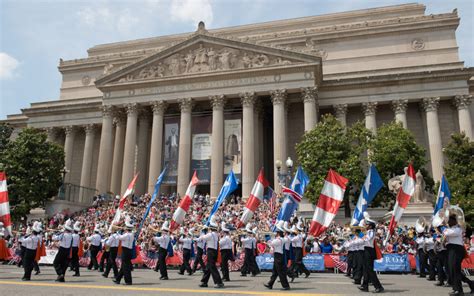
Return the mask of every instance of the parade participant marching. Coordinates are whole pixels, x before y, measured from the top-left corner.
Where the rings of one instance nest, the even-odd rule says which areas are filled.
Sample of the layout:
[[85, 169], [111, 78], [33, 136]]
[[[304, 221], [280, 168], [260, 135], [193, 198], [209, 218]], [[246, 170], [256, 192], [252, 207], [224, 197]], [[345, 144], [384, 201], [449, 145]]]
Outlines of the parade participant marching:
[[99, 265], [99, 271], [102, 273], [104, 273], [104, 268], [105, 268], [108, 261], [108, 259], [110, 255], [110, 247], [105, 244], [108, 238], [105, 234], [106, 232], [110, 237], [110, 233], [108, 232], [107, 231], [107, 225], [103, 225], [105, 226], [100, 230], [100, 233], [102, 237], [100, 246], [102, 251], [102, 254]]
[[193, 266], [192, 272], [195, 273], [197, 269], [198, 264], [199, 264], [202, 271], [204, 272], [206, 266], [202, 257], [205, 252], [206, 246], [205, 247], [205, 242], [202, 238], [207, 234], [207, 228], [203, 228], [201, 231], [200, 236], [197, 238], [192, 239], [196, 242], [197, 246], [197, 254], [196, 254]]
[[247, 233], [246, 237], [241, 238], [242, 245], [245, 249], [245, 253], [244, 264], [241, 271], [241, 276], [247, 276], [248, 273], [251, 273], [253, 277], [257, 275], [257, 269], [255, 265], [255, 258], [256, 240], [253, 236], [253, 232], [251, 228], [251, 224], [247, 224], [246, 228], [245, 229]]
[[217, 231], [217, 225], [214, 221], [210, 221], [209, 226], [210, 232], [199, 238], [206, 242], [207, 250], [207, 262], [206, 266], [201, 282], [200, 287], [208, 287], [208, 282], [212, 274], [213, 281], [215, 285], [215, 288], [223, 288], [224, 286], [220, 275], [217, 269], [216, 264], [218, 255], [219, 241], [219, 237]]
[[221, 263], [222, 279], [225, 283], [226, 282], [230, 281], [229, 270], [229, 260], [233, 260], [232, 245], [232, 240], [229, 234], [231, 230], [227, 228], [225, 222], [222, 222], [221, 227], [222, 234], [222, 238], [219, 241], [220, 250], [221, 254], [222, 261]]
[[415, 229], [417, 233], [417, 237], [415, 241], [418, 258], [419, 263], [420, 267], [420, 272], [419, 277], [421, 278], [425, 278], [426, 276], [426, 271], [428, 268], [428, 255], [426, 251], [425, 244], [425, 232], [426, 222], [425, 222], [423, 217], [421, 217], [416, 221], [415, 228]]
[[184, 236], [184, 232], [182, 235], [179, 239], [178, 242], [182, 244], [183, 244], [183, 263], [180, 268], [178, 274], [183, 275], [186, 270], [188, 273], [188, 275], [192, 275], [192, 270], [189, 262], [190, 262], [193, 251], [193, 243], [194, 243], [192, 238], [193, 234], [193, 229], [189, 229], [187, 236]]
[[281, 227], [284, 231], [284, 236], [282, 237], [284, 248], [284, 258], [285, 262], [284, 264], [285, 272], [292, 280], [293, 281], [296, 276], [296, 275], [292, 273], [290, 269], [288, 269], [288, 263], [291, 259], [292, 255], [291, 248], [291, 242], [290, 238], [291, 230], [289, 226], [288, 222], [284, 222], [282, 227]]
[[125, 281], [125, 285], [132, 285], [132, 272], [131, 274], [132, 266], [132, 256], [134, 244], [134, 234], [131, 230], [134, 228], [134, 224], [132, 223], [131, 219], [128, 215], [125, 220], [125, 232], [122, 234], [117, 236], [118, 240], [121, 241], [122, 249], [122, 254], [121, 259], [122, 261], [120, 270], [117, 275], [113, 280], [113, 283], [120, 284], [122, 277]]
[[43, 232], [42, 223], [38, 221], [39, 222], [35, 222], [36, 224], [36, 229], [39, 230], [37, 234], [38, 240], [39, 238], [39, 243], [37, 251], [34, 262], [33, 263], [33, 268], [35, 271], [35, 275], [36, 275], [40, 274], [40, 270], [38, 262], [41, 260], [41, 257], [46, 256], [46, 252], [45, 243]]
[[101, 275], [106, 278], [107, 278], [109, 274], [111, 269], [113, 270], [114, 278], [116, 278], [118, 274], [118, 269], [116, 263], [117, 254], [118, 254], [119, 241], [118, 236], [120, 235], [116, 232], [112, 232], [111, 228], [108, 232], [109, 232], [109, 238], [105, 241], [106, 248], [109, 248], [109, 255], [104, 273]]
[[0, 261], [4, 261], [7, 262], [11, 257], [9, 250], [7, 246], [6, 240], [4, 239], [5, 235], [5, 230], [3, 222], [0, 222]]
[[160, 280], [169, 280], [168, 276], [166, 263], [166, 259], [168, 251], [168, 246], [170, 242], [169, 229], [169, 222], [167, 221], [161, 226], [162, 235], [158, 237], [154, 237], [153, 240], [154, 244], [159, 247], [159, 255], [158, 262], [159, 266], [160, 274], [161, 275]]
[[72, 241], [72, 246], [71, 267], [72, 269], [75, 273], [71, 276], [75, 277], [79, 277], [80, 276], [80, 272], [79, 267], [80, 269], [79, 261], [80, 253], [82, 253], [82, 244], [79, 232], [81, 231], [81, 226], [79, 221], [75, 221], [73, 228]]
[[94, 270], [98, 270], [99, 269], [99, 265], [97, 260], [97, 256], [99, 252], [101, 249], [101, 242], [102, 238], [100, 232], [99, 226], [100, 225], [96, 224], [94, 230], [94, 234], [88, 237], [87, 240], [90, 244], [90, 262], [87, 268], [89, 270], [93, 269], [92, 268], [93, 266]]
[[353, 261], [353, 283], [359, 285], [361, 284], [361, 280], [363, 275], [364, 255], [365, 244], [362, 238], [363, 238], [364, 234], [362, 232], [360, 228], [356, 228], [355, 231], [355, 235], [351, 244], [354, 250]]
[[435, 224], [432, 225], [437, 228], [437, 233], [438, 233], [435, 239], [434, 246], [434, 252], [436, 253], [437, 257], [437, 267], [436, 265], [438, 280], [436, 284], [435, 282], [435, 286], [444, 286], [445, 282], [447, 279], [447, 275], [446, 273], [448, 270], [447, 262], [448, 258], [448, 253], [446, 247], [442, 241], [442, 237], [441, 236], [442, 232], [441, 227], [435, 226], [434, 226]]
[[69, 218], [65, 223], [63, 232], [59, 234], [53, 235], [52, 239], [59, 242], [59, 249], [57, 253], [53, 262], [53, 265], [58, 276], [56, 280], [58, 282], [65, 282], [65, 273], [67, 269], [69, 262], [72, 245], [72, 233], [73, 229], [72, 226], [72, 222]]
[[430, 281], [435, 281], [436, 279], [436, 267], [438, 259], [437, 255], [434, 251], [434, 247], [435, 241], [432, 233], [435, 229], [432, 229], [430, 234], [428, 234], [425, 238], [425, 247], [429, 261], [428, 270], [429, 268], [429, 276], [427, 280]]
[[285, 290], [289, 290], [290, 288], [287, 278], [286, 271], [285, 261], [283, 235], [284, 237], [282, 226], [283, 223], [280, 223], [275, 226], [276, 230], [276, 238], [267, 243], [273, 249], [274, 261], [273, 265], [272, 274], [270, 280], [267, 284], [263, 285], [269, 289], [272, 289], [274, 283], [278, 276], [284, 291]]
[[[296, 234], [294, 237], [290, 238], [294, 252], [295, 258], [292, 262], [291, 268], [290, 268], [293, 274], [305, 273], [305, 277], [308, 278], [310, 275], [310, 273], [303, 263], [303, 249], [304, 235], [300, 233], [303, 229], [301, 226], [301, 221], [297, 225], [292, 227], [292, 232]], [[295, 280], [292, 278], [292, 282]]]
[[27, 281], [31, 280], [31, 274], [33, 269], [34, 261], [36, 256], [38, 245], [40, 244], [38, 235], [41, 230], [38, 226], [36, 221], [32, 228], [32, 234], [25, 238], [22, 243], [25, 247], [25, 252], [23, 258], [24, 275], [22, 279], [23, 281]]
[[375, 241], [375, 228], [376, 224], [375, 221], [371, 220], [367, 212], [365, 212], [364, 215], [367, 226], [367, 232], [363, 239], [365, 243], [364, 248], [364, 257], [363, 276], [363, 280], [362, 284], [359, 288], [361, 291], [368, 292], [368, 286], [369, 282], [373, 284], [375, 288], [374, 293], [380, 293], [384, 291], [383, 287], [379, 281], [374, 268], [374, 261], [376, 260]]
[[[26, 242], [24, 242], [31, 234], [31, 229], [30, 225], [28, 225], [23, 234], [19, 239], [20, 245], [20, 260], [17, 265], [19, 267], [23, 266], [25, 251], [26, 253], [26, 245], [25, 247]], [[24, 229], [20, 229], [21, 232]]]

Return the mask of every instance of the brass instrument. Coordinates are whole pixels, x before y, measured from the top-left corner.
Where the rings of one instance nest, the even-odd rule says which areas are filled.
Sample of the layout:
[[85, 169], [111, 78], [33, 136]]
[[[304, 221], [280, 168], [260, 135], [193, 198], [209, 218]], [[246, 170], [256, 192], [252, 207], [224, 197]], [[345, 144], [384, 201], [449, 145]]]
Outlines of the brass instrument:
[[447, 225], [448, 223], [449, 217], [452, 215], [456, 215], [456, 217], [458, 224], [461, 228], [465, 229], [466, 225], [465, 220], [465, 216], [463, 210], [457, 205], [452, 205], [448, 206], [444, 214], [444, 218]]
[[426, 219], [423, 217], [419, 217], [416, 222], [415, 225], [415, 229], [417, 233], [421, 233], [426, 231], [427, 225]]

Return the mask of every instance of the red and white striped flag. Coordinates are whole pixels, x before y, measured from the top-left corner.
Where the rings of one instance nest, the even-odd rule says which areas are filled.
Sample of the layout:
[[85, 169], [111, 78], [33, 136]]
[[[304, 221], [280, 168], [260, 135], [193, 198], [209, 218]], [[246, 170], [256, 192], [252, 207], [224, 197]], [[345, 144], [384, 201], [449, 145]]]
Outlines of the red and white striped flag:
[[0, 220], [4, 225], [4, 226], [6, 230], [5, 236], [10, 235], [12, 234], [11, 229], [11, 223], [10, 208], [8, 195], [7, 184], [7, 180], [5, 172], [0, 172]]
[[326, 230], [336, 215], [344, 196], [348, 179], [338, 174], [334, 170], [330, 169], [321, 192], [315, 212], [310, 226], [309, 233], [314, 236], [317, 237]]
[[346, 256], [346, 260], [340, 259], [342, 258], [338, 255], [329, 255], [331, 259], [332, 259], [335, 264], [336, 268], [337, 268], [343, 272], [346, 273], [348, 268], [348, 263], [346, 262], [347, 258]]
[[170, 230], [172, 232], [176, 229], [183, 224], [186, 214], [188, 211], [192, 202], [193, 197], [197, 186], [199, 182], [196, 171], [195, 171], [186, 192], [185, 196], [181, 200], [179, 205], [176, 209], [174, 213], [171, 221]]
[[128, 196], [129, 196], [133, 193], [135, 185], [138, 176], [138, 172], [134, 177], [131, 182], [128, 186], [125, 192], [122, 196], [119, 202], [119, 205], [116, 211], [114, 218], [111, 223], [109, 230], [111, 230], [111, 227], [115, 224], [119, 223], [121, 214], [123, 210], [125, 202]]
[[387, 241], [389, 237], [393, 234], [394, 230], [401, 218], [405, 209], [414, 193], [415, 189], [416, 178], [414, 168], [410, 162], [401, 187], [398, 192], [395, 205], [393, 211], [389, 226], [389, 231], [386, 240]]
[[270, 197], [268, 201], [269, 207], [269, 211], [270, 209], [271, 214], [275, 213], [277, 206], [277, 199], [278, 199], [277, 195], [272, 188], [269, 187], [269, 191], [268, 193]]
[[263, 167], [259, 173], [258, 177], [252, 189], [250, 196], [247, 201], [243, 214], [236, 226], [238, 228], [245, 226], [250, 220], [253, 217], [254, 213], [257, 209], [261, 202], [263, 202], [264, 196], [264, 192], [265, 188], [269, 185], [268, 181], [265, 179], [264, 174]]

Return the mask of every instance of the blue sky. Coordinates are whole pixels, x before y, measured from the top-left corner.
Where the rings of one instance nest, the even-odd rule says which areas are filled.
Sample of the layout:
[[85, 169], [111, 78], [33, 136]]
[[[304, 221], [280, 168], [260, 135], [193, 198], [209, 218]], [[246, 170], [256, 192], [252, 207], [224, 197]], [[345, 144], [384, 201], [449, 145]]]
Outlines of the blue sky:
[[[360, 9], [407, 3], [408, 1], [390, 0], [287, 0], [145, 0], [20, 0], [0, 0], [0, 119], [5, 119], [6, 115], [20, 113], [20, 109], [28, 107], [30, 103], [58, 99], [61, 80], [60, 74], [57, 70], [59, 58], [68, 59], [86, 57], [88, 48], [98, 44], [178, 33], [194, 31], [199, 20], [205, 20], [207, 28], [216, 28], [267, 21]], [[457, 8], [462, 21], [457, 31], [457, 39], [460, 50], [460, 59], [464, 61], [466, 66], [474, 66], [474, 0], [421, 0], [417, 2], [427, 5], [427, 14], [445, 13]]]

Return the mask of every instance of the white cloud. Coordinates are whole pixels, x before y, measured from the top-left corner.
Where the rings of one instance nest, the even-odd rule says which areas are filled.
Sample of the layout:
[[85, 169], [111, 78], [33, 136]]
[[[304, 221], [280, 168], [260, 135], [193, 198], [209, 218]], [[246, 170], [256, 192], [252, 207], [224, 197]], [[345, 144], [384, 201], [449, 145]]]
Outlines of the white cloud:
[[118, 33], [122, 34], [126, 34], [130, 33], [134, 26], [138, 24], [139, 19], [132, 14], [129, 9], [119, 9], [111, 8], [103, 6], [92, 8], [88, 7], [78, 11], [77, 15], [81, 24], [94, 29], [118, 31]]
[[213, 18], [213, 13], [212, 6], [210, 0], [172, 0], [170, 10], [172, 20], [177, 21], [181, 21], [196, 24], [197, 27], [198, 21], [204, 21], [208, 25], [212, 24]]
[[0, 52], [0, 79], [5, 79], [13, 77], [15, 73], [14, 72], [15, 70], [19, 65], [20, 64], [18, 60], [4, 52]]

